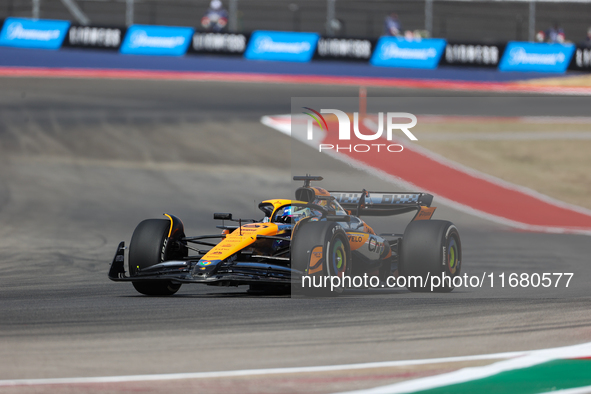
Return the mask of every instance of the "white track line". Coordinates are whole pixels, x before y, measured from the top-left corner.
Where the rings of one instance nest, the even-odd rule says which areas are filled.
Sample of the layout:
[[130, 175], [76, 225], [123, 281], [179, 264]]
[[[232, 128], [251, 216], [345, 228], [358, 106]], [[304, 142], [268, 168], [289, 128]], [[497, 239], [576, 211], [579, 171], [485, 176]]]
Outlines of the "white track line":
[[94, 377], [57, 378], [0, 380], [0, 386], [21, 386], [67, 384], [96, 383], [112, 383], [146, 381], [214, 378], [261, 375], [307, 373], [367, 369], [419, 365], [446, 363], [469, 361], [513, 358], [525, 356], [528, 352], [521, 352], [510, 352], [491, 354], [425, 359], [379, 362], [322, 366], [242, 370], [209, 372], [139, 375]]
[[521, 357], [511, 359], [494, 363], [486, 366], [465, 368], [449, 373], [428, 377], [370, 389], [345, 392], [348, 394], [397, 394], [408, 393], [456, 384], [484, 378], [492, 376], [502, 372], [529, 367], [539, 364], [558, 359], [577, 358], [591, 356], [591, 342], [578, 345], [532, 351]]
[[591, 393], [591, 386], [583, 386], [585, 387], [580, 387], [568, 389], [558, 390], [548, 392], [539, 394], [587, 394]]

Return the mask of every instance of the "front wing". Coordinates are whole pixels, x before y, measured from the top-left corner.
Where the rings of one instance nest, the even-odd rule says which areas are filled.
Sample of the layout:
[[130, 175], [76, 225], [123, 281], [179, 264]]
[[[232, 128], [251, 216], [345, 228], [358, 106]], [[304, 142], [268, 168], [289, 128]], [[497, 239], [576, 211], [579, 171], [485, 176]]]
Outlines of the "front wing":
[[131, 277], [126, 274], [125, 267], [125, 243], [121, 242], [118, 247], [108, 274], [109, 279], [113, 281], [125, 281], [130, 282], [163, 280], [175, 283], [200, 283], [216, 285], [231, 285], [265, 283], [270, 284], [288, 284], [295, 280], [301, 280], [302, 272], [283, 266], [268, 263], [235, 261], [224, 263], [212, 275], [206, 276], [194, 275], [193, 270], [199, 259], [191, 260], [167, 261], [144, 269], [137, 275]]

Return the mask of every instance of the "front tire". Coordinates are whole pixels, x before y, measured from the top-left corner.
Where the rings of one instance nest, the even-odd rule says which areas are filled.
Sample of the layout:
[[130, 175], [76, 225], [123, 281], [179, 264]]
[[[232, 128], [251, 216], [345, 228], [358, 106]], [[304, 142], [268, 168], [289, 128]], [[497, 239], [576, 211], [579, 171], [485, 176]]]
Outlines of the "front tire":
[[[412, 221], [406, 228], [401, 245], [399, 266], [401, 275], [407, 278], [407, 289], [414, 292], [424, 292], [428, 291], [441, 292], [450, 292], [454, 289], [453, 280], [456, 276], [460, 276], [462, 259], [461, 244], [459, 233], [456, 227], [449, 221], [436, 220]], [[430, 278], [435, 276], [440, 278], [449, 276], [449, 280], [445, 279], [431, 290], [431, 280], [436, 286], [438, 281]], [[417, 280], [417, 276], [423, 279], [421, 281]], [[412, 277], [416, 278], [414, 280], [408, 279]]]
[[[323, 296], [338, 295], [344, 291], [342, 280], [339, 286], [331, 287], [331, 280], [327, 279], [326, 286], [323, 278], [336, 276], [342, 278], [351, 274], [352, 270], [352, 262], [348, 236], [338, 223], [316, 221], [301, 223], [292, 241], [291, 248], [291, 259], [293, 268], [302, 272], [306, 276], [310, 276], [312, 286], [302, 286], [302, 282], [294, 285], [305, 295], [314, 296]], [[320, 278], [321, 286], [317, 287], [313, 286], [317, 282]], [[314, 282], [314, 277], [320, 277], [316, 282]]]
[[[138, 274], [143, 269], [160, 263], [167, 260], [178, 259], [182, 258], [186, 256], [186, 249], [182, 247], [167, 237], [170, 229], [170, 221], [163, 219], [148, 219], [141, 222], [136, 228], [132, 236], [129, 249], [129, 270], [132, 277]], [[166, 296], [175, 294], [180, 288], [182, 284], [176, 284], [170, 281], [132, 281], [133, 286], [139, 293], [150, 296]]]

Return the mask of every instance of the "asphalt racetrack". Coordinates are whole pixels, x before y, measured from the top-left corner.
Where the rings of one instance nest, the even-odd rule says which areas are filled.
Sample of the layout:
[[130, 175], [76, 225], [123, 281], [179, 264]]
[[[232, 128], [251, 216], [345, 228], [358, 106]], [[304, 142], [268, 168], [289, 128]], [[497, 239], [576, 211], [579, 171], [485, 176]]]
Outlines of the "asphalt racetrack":
[[[270, 84], [150, 81], [40, 79], [0, 79], [0, 379], [21, 379], [173, 373], [340, 364], [456, 356], [542, 348], [591, 342], [590, 239], [586, 236], [517, 232], [441, 205], [434, 217], [452, 220], [459, 227], [464, 249], [464, 269], [477, 275], [483, 272], [574, 272], [571, 287], [533, 290], [459, 289], [446, 295], [412, 294], [403, 289], [350, 292], [339, 298], [308, 299], [246, 294], [246, 288], [222, 288], [185, 284], [175, 297], [151, 298], [137, 294], [130, 284], [110, 282], [106, 275], [118, 241], [128, 240], [139, 221], [169, 212], [182, 218], [188, 235], [216, 232], [212, 212], [232, 212], [236, 217], [261, 218], [256, 206], [262, 199], [293, 196], [292, 173], [301, 170], [324, 176], [327, 188], [396, 190], [401, 188], [351, 168], [259, 123], [262, 115], [289, 113], [291, 96], [356, 96], [357, 88]], [[378, 386], [383, 381], [360, 374], [355, 378], [315, 382], [313, 389], [319, 392]], [[452, 92], [370, 89], [369, 96], [406, 96], [418, 105], [422, 96], [450, 96]], [[591, 98], [575, 97], [562, 113], [587, 116]], [[458, 111], [483, 115], [487, 108], [426, 108], [427, 113]], [[521, 96], [507, 97], [507, 114], [520, 105]], [[382, 220], [376, 225], [378, 232], [390, 230], [400, 224]], [[549, 98], [548, 106], [534, 110], [545, 115], [556, 109]], [[304, 387], [295, 382], [292, 392]]]

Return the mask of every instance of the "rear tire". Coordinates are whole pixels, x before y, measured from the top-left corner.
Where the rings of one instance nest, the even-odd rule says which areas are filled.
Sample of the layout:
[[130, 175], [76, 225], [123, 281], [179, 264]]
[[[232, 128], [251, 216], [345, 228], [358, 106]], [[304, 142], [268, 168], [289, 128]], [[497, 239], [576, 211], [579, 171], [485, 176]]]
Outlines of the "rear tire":
[[[170, 228], [170, 221], [163, 219], [148, 219], [141, 222], [136, 228], [132, 236], [129, 249], [129, 270], [132, 277], [136, 275], [144, 268], [158, 264], [164, 261], [175, 259], [181, 259], [186, 256], [186, 248], [181, 248], [169, 239], [168, 235]], [[141, 294], [152, 296], [165, 296], [175, 294], [180, 288], [182, 284], [176, 284], [170, 281], [132, 281], [134, 288]]]
[[[352, 261], [348, 237], [339, 224], [332, 222], [320, 222], [316, 221], [301, 223], [291, 245], [291, 254], [292, 268], [301, 271], [306, 275], [315, 276], [327, 277], [337, 276], [341, 277], [350, 275], [352, 271]], [[327, 286], [316, 287], [308, 286], [303, 287], [301, 282], [294, 285], [302, 294], [310, 296], [324, 296], [337, 295], [343, 292], [345, 288], [341, 285], [332, 289], [328, 280]], [[314, 268], [319, 268], [321, 263], [322, 267], [319, 271], [314, 272]], [[321, 258], [313, 257], [319, 253], [321, 250]], [[313, 277], [311, 283], [313, 284]]]
[[[444, 276], [449, 277], [451, 281], [445, 280], [438, 286], [434, 286], [433, 292], [450, 292], [454, 289], [453, 279], [461, 274], [461, 266], [462, 258], [460, 237], [457, 228], [449, 221], [436, 220], [412, 221], [406, 228], [401, 245], [399, 265], [401, 275], [407, 278], [407, 289], [414, 292], [426, 292], [431, 291], [431, 277], [436, 276], [440, 279]], [[409, 280], [409, 277], [422, 277], [423, 286], [419, 286], [418, 280]]]

